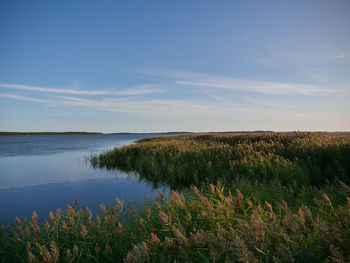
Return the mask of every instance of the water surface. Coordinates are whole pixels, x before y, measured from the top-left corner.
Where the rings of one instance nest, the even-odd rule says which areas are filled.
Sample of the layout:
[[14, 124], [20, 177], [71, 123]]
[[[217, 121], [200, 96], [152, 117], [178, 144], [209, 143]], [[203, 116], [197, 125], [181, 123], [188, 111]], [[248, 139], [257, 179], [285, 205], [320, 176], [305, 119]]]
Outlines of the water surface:
[[78, 199], [79, 205], [87, 205], [93, 212], [97, 211], [100, 203], [113, 203], [117, 197], [126, 203], [134, 205], [143, 201], [145, 197], [152, 199], [160, 191], [168, 191], [165, 187], [154, 189], [152, 185], [138, 181], [137, 177], [128, 175], [119, 171], [109, 171], [91, 168], [86, 161], [90, 155], [132, 143], [136, 140], [141, 138], [162, 136], [164, 134], [110, 134], [106, 135], [72, 135], [44, 136], [0, 137], [0, 224], [8, 224], [17, 216], [22, 219], [31, 215], [34, 209], [41, 218], [47, 217], [50, 211], [54, 211], [58, 208], [64, 209], [66, 204]]

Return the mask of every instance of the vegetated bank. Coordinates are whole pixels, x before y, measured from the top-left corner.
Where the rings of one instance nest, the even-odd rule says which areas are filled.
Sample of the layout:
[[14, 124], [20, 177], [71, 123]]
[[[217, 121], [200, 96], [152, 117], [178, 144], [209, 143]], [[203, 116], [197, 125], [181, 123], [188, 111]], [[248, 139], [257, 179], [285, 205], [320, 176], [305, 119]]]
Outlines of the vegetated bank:
[[104, 133], [92, 132], [0, 132], [0, 136], [42, 136], [59, 135], [101, 135]]
[[[350, 259], [350, 189], [348, 185], [350, 180], [350, 136], [345, 134], [291, 133], [271, 133], [242, 135], [222, 134], [208, 134], [144, 139], [135, 144], [116, 149], [91, 158], [92, 165], [100, 167], [140, 173], [140, 180], [168, 184], [182, 193], [172, 191], [168, 202], [161, 195], [155, 204], [149, 203], [137, 210], [125, 208], [118, 200], [110, 206], [101, 205], [101, 213], [95, 218], [88, 209], [82, 210], [75, 205], [67, 206], [65, 215], [59, 209], [55, 215], [50, 213], [50, 222], [39, 225], [35, 212], [29, 222], [17, 221], [11, 229], [7, 228], [1, 232], [1, 258], [11, 258], [17, 261], [72, 262], [100, 261], [127, 262], [328, 262], [344, 262]], [[125, 216], [129, 223], [123, 226]]]

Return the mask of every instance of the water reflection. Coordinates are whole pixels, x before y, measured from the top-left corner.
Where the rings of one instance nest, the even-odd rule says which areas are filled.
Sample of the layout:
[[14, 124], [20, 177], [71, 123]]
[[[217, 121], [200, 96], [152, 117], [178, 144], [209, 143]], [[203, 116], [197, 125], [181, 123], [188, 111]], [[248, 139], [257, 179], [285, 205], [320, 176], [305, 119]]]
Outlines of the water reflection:
[[121, 171], [101, 169], [93, 169], [90, 165], [86, 165], [86, 158], [92, 154], [111, 149], [116, 146], [125, 145], [143, 137], [157, 136], [158, 134], [130, 135], [64, 136], [45, 136], [0, 138], [0, 224], [9, 224], [17, 215], [21, 218], [30, 217], [34, 209], [40, 217], [47, 217], [50, 211], [54, 211], [58, 208], [64, 209], [66, 204], [71, 204], [74, 200], [78, 200], [80, 204], [88, 206], [93, 212], [97, 212], [100, 203], [114, 203], [116, 197], [130, 204], [135, 205], [144, 201], [144, 197], [154, 199], [158, 191], [167, 191], [167, 187], [155, 183], [151, 184], [140, 178], [134, 173], [126, 173]]

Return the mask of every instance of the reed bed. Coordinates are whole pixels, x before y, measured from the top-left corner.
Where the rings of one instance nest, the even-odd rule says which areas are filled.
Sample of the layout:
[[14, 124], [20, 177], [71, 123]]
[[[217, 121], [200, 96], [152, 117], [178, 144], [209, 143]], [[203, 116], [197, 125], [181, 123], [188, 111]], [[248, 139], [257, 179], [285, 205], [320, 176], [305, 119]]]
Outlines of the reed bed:
[[0, 262], [350, 262], [350, 136], [338, 134], [280, 133], [276, 134], [256, 134], [242, 135], [220, 134], [191, 135], [141, 140], [136, 144], [120, 148], [91, 158], [92, 165], [109, 169], [117, 168], [130, 172], [139, 172], [141, 180], [172, 185], [173, 189], [167, 198], [160, 193], [155, 202], [147, 202], [137, 209], [127, 208], [117, 198], [114, 204], [108, 205], [100, 204], [101, 211], [94, 216], [87, 207], [81, 208], [75, 203], [66, 206], [66, 211], [59, 210], [49, 214], [48, 220], [40, 221], [34, 211], [31, 219], [22, 221], [17, 218], [11, 226], [0, 228]]
[[[118, 199], [113, 205], [106, 206], [102, 204], [100, 213], [94, 218], [88, 208], [80, 209], [76, 203], [67, 206], [65, 213], [59, 210], [49, 215], [49, 220], [39, 225], [35, 211], [30, 220], [22, 222], [17, 218], [11, 228], [1, 230], [0, 257], [3, 262], [181, 262], [345, 262], [350, 260], [350, 187], [339, 180], [335, 185], [322, 188], [309, 187], [304, 189], [314, 195], [314, 200], [308, 204], [304, 203], [297, 208], [283, 200], [276, 200], [273, 204], [232, 186], [228, 189], [219, 182], [215, 185], [211, 184], [200, 189], [195, 186], [181, 194], [173, 190], [167, 200], [160, 194], [155, 204], [149, 203], [140, 210], [125, 209]], [[122, 225], [124, 215], [128, 218], [128, 224]], [[248, 183], [241, 179], [238, 183], [243, 185]]]
[[268, 133], [266, 134], [248, 134], [244, 135], [226, 134], [212, 134], [190, 135], [149, 139], [144, 139], [135, 144], [115, 149], [97, 156], [92, 156], [91, 161], [94, 166], [110, 169], [118, 169], [128, 172], [137, 172], [141, 179], [155, 183], [164, 183], [176, 189], [193, 184], [198, 185], [205, 181], [213, 183], [219, 180], [228, 182], [238, 176], [253, 180], [263, 180], [272, 181], [277, 179], [284, 184], [289, 184], [294, 181], [299, 185], [314, 185], [319, 186], [336, 178], [350, 184], [350, 134], [296, 133]]

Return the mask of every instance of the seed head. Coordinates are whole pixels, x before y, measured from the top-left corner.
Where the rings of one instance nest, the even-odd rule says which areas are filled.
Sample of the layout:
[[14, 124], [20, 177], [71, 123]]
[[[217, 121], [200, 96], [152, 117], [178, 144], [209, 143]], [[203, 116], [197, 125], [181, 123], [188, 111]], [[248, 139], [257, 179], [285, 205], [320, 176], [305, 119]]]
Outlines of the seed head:
[[151, 214], [151, 211], [149, 207], [146, 207], [146, 217], [149, 218], [150, 218]]
[[171, 220], [170, 216], [167, 216], [164, 212], [160, 211], [159, 210], [159, 215], [160, 221], [162, 224], [167, 226], [171, 225]]
[[72, 262], [72, 257], [70, 249], [67, 249], [66, 254], [66, 260], [68, 263]]
[[160, 240], [157, 236], [156, 234], [152, 233], [151, 234], [151, 242], [153, 246], [159, 247], [160, 245]]
[[77, 255], [79, 251], [79, 249], [77, 245], [75, 244], [73, 247], [73, 255], [74, 257], [77, 256]]
[[80, 233], [83, 239], [85, 239], [86, 236], [88, 232], [87, 227], [83, 224], [81, 225], [81, 229]]

